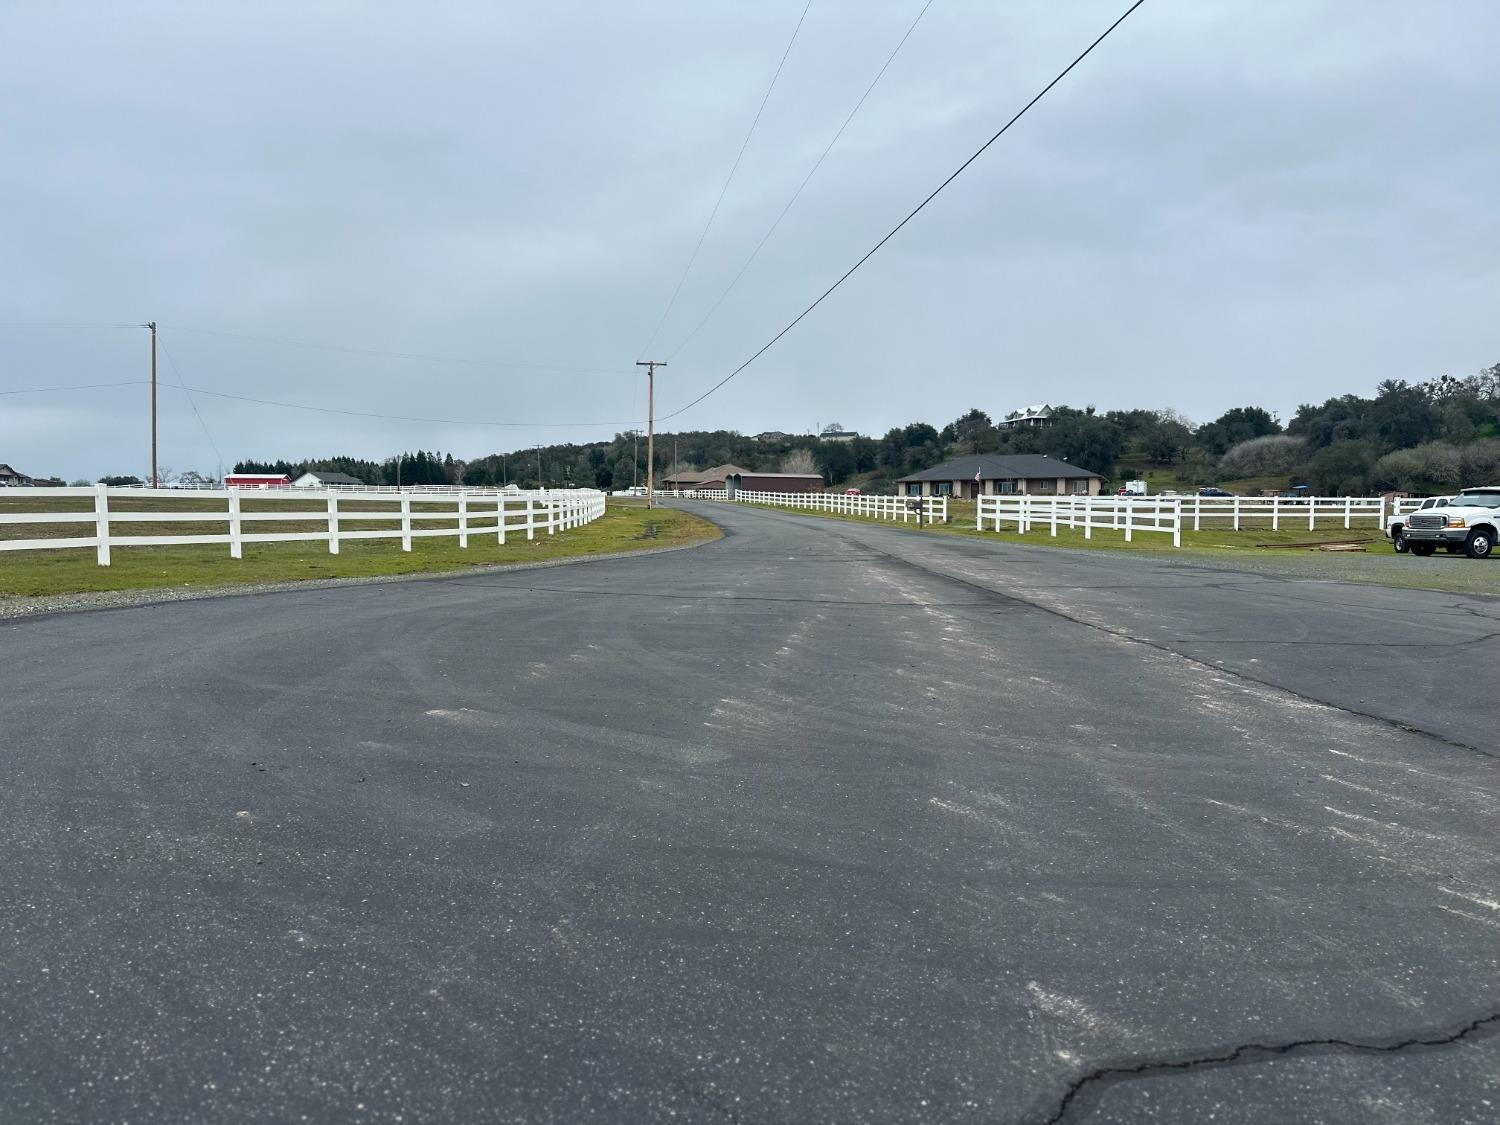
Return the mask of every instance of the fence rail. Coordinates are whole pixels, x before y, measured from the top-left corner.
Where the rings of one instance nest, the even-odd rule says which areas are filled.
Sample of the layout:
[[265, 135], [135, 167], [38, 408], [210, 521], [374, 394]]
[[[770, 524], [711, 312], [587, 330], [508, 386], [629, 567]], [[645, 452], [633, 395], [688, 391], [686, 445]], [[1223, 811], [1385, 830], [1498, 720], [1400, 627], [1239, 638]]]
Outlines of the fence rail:
[[1028, 533], [1038, 524], [1045, 524], [1055, 538], [1059, 527], [1083, 529], [1085, 538], [1090, 540], [1095, 529], [1122, 530], [1126, 542], [1131, 542], [1136, 531], [1171, 534], [1174, 547], [1181, 547], [1181, 534], [1185, 513], [1183, 500], [1172, 498], [1145, 498], [1057, 496], [1003, 495], [979, 497], [977, 501], [977, 530], [984, 531], [988, 525], [998, 533], [1005, 521], [1015, 523], [1019, 533]]
[[926, 521], [947, 521], [947, 497], [913, 497], [890, 495], [852, 495], [833, 493], [776, 493], [737, 491], [734, 497], [735, 501], [872, 517], [905, 523], [920, 518]]
[[[89, 527], [89, 534], [53, 538], [0, 539], [0, 552], [95, 547], [99, 566], [109, 566], [113, 547], [201, 545], [228, 545], [230, 556], [239, 559], [245, 543], [326, 542], [330, 554], [339, 554], [341, 541], [400, 538], [402, 551], [410, 551], [413, 538], [458, 537], [460, 547], [467, 549], [470, 535], [494, 534], [502, 545], [510, 532], [531, 539], [544, 530], [549, 535], [591, 522], [605, 513], [605, 495], [593, 490], [529, 492], [405, 490], [401, 491], [232, 488], [205, 490], [98, 487], [30, 488], [14, 499], [90, 499], [91, 509], [11, 512], [0, 506], [0, 529], [10, 525], [77, 524]], [[117, 525], [166, 523], [225, 524], [225, 532], [135, 535], [117, 533]], [[255, 525], [265, 522], [315, 525], [298, 530], [254, 531]], [[113, 501], [150, 501], [161, 506], [148, 510], [115, 508]], [[224, 501], [223, 508], [187, 507], [189, 502]], [[420, 526], [439, 521], [447, 526]], [[344, 510], [343, 503], [360, 505]]]
[[[1318, 522], [1341, 521], [1344, 528], [1351, 528], [1355, 518], [1371, 518], [1375, 526], [1384, 528], [1386, 505], [1384, 497], [1210, 497], [1192, 496], [1179, 498], [1184, 518], [1191, 518], [1193, 530], [1201, 530], [1203, 523], [1211, 521], [1231, 521], [1235, 530], [1240, 530], [1243, 520], [1270, 518], [1272, 530], [1280, 530], [1283, 520], [1297, 525], [1304, 519], [1309, 530], [1315, 530]], [[1140, 505], [1161, 498], [1145, 497], [1132, 500]]]

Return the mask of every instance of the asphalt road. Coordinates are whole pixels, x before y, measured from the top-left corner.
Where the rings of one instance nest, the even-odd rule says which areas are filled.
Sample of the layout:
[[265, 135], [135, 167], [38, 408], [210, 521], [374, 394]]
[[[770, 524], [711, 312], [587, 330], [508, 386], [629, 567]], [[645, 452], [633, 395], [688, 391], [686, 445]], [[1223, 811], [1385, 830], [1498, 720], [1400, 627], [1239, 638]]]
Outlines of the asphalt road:
[[515, 574], [324, 589], [0, 622], [0, 1119], [6, 1122], [473, 1121], [1492, 1123], [1500, 1117], [1500, 743], [1494, 736], [1500, 601], [1243, 575], [1115, 554], [1053, 552], [706, 504], [729, 537], [697, 550]]

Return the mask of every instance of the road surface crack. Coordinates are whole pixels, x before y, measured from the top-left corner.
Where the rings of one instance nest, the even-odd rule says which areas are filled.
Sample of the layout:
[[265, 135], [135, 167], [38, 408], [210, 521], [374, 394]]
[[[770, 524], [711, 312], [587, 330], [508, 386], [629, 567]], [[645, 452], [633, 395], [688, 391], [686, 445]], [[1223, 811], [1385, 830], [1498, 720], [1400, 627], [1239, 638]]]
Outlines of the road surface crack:
[[1070, 1083], [1049, 1116], [1039, 1119], [1043, 1125], [1062, 1125], [1081, 1095], [1095, 1087], [1171, 1073], [1183, 1073], [1235, 1065], [1251, 1065], [1304, 1050], [1325, 1050], [1362, 1054], [1393, 1054], [1420, 1048], [1440, 1048], [1500, 1031], [1500, 1011], [1473, 1019], [1455, 1029], [1418, 1034], [1386, 1042], [1338, 1038], [1311, 1038], [1272, 1042], [1251, 1042], [1200, 1055], [1153, 1059], [1101, 1067], [1080, 1076]]

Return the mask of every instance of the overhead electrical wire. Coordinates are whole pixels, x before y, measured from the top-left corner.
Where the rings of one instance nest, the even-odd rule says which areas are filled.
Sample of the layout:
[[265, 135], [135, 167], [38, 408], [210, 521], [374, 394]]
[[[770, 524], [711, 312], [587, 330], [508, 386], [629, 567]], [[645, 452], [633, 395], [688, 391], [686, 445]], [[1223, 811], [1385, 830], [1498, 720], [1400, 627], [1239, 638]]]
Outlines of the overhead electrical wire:
[[766, 231], [732, 279], [693, 329], [667, 356], [669, 361], [675, 358], [711, 319], [748, 270], [836, 145], [935, 0], [926, 0], [916, 16], [802, 180], [776, 218]]
[[713, 207], [674, 289], [645, 346], [640, 349], [640, 359], [649, 350], [671, 312], [712, 226], [765, 109], [814, 0], [807, 0], [795, 27]]
[[266, 406], [373, 419], [451, 425], [459, 425], [497, 428], [588, 428], [624, 426], [638, 424], [633, 422], [605, 421], [577, 422], [512, 422], [396, 415], [293, 403], [182, 385], [182, 389], [197, 394]]
[[198, 407], [192, 391], [187, 387], [179, 368], [163, 340], [161, 346], [162, 351], [177, 378], [177, 386], [185, 392], [188, 402], [216, 456], [221, 477], [223, 472], [224, 459]]
[[1135, 0], [1126, 10], [956, 169], [832, 284], [768, 341], [714, 385], [684, 406], [661, 416], [656, 420], [664, 421], [678, 416], [702, 402], [745, 370], [793, 329], [858, 270], [1016, 123], [1071, 72], [1146, 1]]
[[478, 359], [441, 355], [309, 342], [244, 333], [237, 333], [164, 323], [161, 327], [181, 332], [274, 344], [298, 348], [405, 360], [431, 362], [480, 367], [539, 370], [563, 373], [622, 374], [627, 370], [622, 368], [575, 367], [556, 365]]
[[14, 395], [108, 388], [149, 384], [149, 380], [128, 380], [124, 381], [47, 387], [38, 387], [0, 390], [0, 395]]

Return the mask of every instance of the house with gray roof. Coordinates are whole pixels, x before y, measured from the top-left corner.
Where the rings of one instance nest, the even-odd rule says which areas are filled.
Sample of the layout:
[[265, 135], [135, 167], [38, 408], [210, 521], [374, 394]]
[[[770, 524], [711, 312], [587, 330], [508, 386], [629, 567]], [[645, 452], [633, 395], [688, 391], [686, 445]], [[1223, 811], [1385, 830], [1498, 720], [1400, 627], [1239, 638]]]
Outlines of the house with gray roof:
[[952, 459], [930, 469], [903, 477], [896, 482], [900, 493], [915, 496], [946, 496], [973, 498], [982, 495], [1030, 494], [1035, 495], [1098, 495], [1104, 479], [1102, 475], [1046, 455], [1034, 454], [974, 455]]

